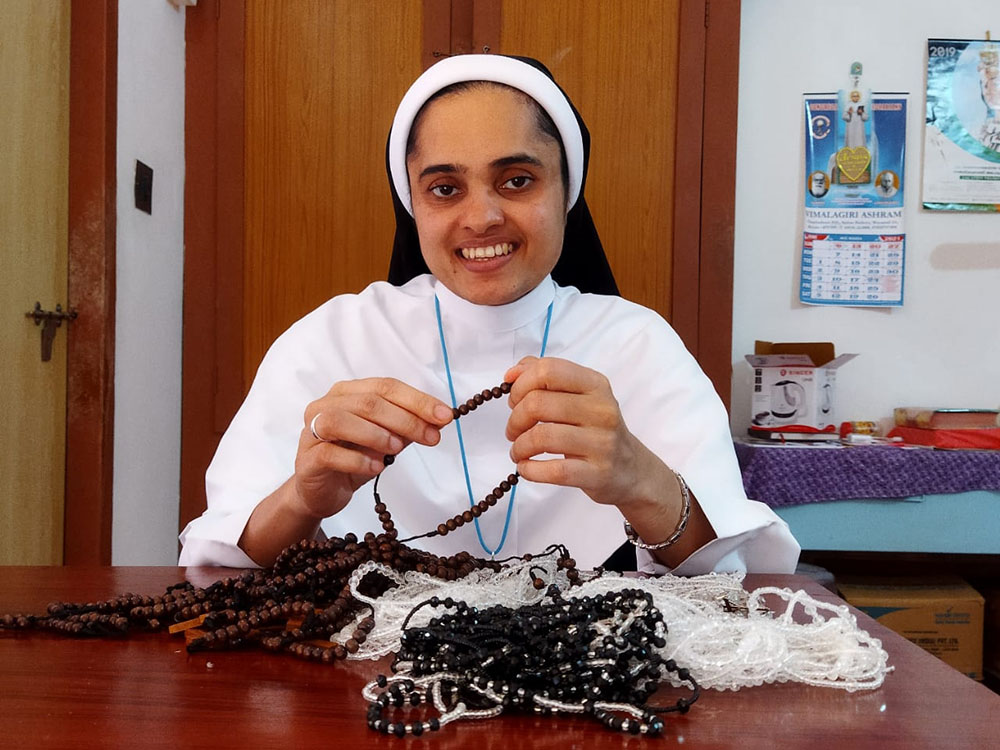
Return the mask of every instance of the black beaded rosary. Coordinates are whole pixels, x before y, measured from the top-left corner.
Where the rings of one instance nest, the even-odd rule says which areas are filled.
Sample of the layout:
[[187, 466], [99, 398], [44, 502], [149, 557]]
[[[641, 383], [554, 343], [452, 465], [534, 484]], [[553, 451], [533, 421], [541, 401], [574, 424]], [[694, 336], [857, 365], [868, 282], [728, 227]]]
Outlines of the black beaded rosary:
[[[660, 735], [664, 726], [658, 712], [686, 712], [699, 696], [701, 690], [687, 670], [654, 651], [665, 646], [666, 625], [649, 592], [626, 589], [592, 597], [564, 598], [558, 587], [550, 585], [546, 601], [514, 609], [501, 606], [479, 609], [449, 598], [434, 597], [418, 605], [406, 619], [391, 678], [381, 674], [362, 691], [369, 704], [368, 727], [385, 734], [418, 736], [457, 720], [491, 718], [507, 710], [590, 715], [610, 729], [636, 734]], [[672, 675], [691, 686], [691, 694], [667, 706], [651, 706], [647, 703], [665, 677]], [[424, 703], [434, 707], [438, 715], [414, 721], [391, 721], [384, 713], [393, 707], [415, 711]], [[424, 627], [406, 628], [413, 615], [425, 606], [448, 608]]]
[[[656, 712], [685, 710], [698, 698], [698, 686], [686, 671], [652, 651], [662, 644], [666, 627], [649, 594], [636, 591], [564, 599], [557, 587], [549, 584], [548, 602], [515, 609], [494, 607], [481, 611], [450, 599], [433, 598], [421, 605], [455, 609], [419, 629], [406, 629], [413, 612], [407, 618], [393, 678], [381, 677], [364, 690], [371, 703], [367, 717], [373, 729], [398, 735], [434, 730], [458, 718], [486, 718], [513, 707], [545, 712], [588, 713], [615, 730], [658, 734], [664, 727]], [[187, 581], [170, 586], [159, 597], [127, 593], [103, 602], [49, 604], [46, 615], [0, 615], [0, 630], [51, 630], [75, 636], [125, 636], [133, 630], [184, 632], [188, 651], [255, 647], [329, 664], [358, 651], [376, 624], [368, 606], [351, 595], [351, 574], [366, 561], [381, 562], [400, 573], [414, 571], [451, 582], [483, 568], [499, 572], [504, 561], [482, 560], [464, 551], [445, 557], [409, 547], [404, 542], [448, 534], [492, 508], [519, 479], [515, 472], [491, 491], [483, 500], [424, 534], [400, 541], [391, 515], [373, 483], [375, 509], [384, 532], [300, 541], [284, 549], [269, 568], [251, 571], [199, 588]], [[666, 671], [691, 684], [693, 695], [661, 708], [644, 705]], [[381, 717], [384, 709], [430, 701], [441, 715], [424, 722], [391, 722]], [[481, 392], [453, 410], [455, 420], [511, 390], [510, 382]], [[375, 599], [397, 584], [385, 576], [371, 571], [356, 586], [360, 595]], [[579, 584], [580, 575], [566, 548], [555, 544], [544, 554], [558, 554], [557, 564], [572, 585]], [[539, 591], [548, 585], [531, 569], [532, 584]], [[387, 454], [383, 460], [387, 468], [396, 457]], [[612, 622], [612, 631], [600, 631], [606, 621]]]

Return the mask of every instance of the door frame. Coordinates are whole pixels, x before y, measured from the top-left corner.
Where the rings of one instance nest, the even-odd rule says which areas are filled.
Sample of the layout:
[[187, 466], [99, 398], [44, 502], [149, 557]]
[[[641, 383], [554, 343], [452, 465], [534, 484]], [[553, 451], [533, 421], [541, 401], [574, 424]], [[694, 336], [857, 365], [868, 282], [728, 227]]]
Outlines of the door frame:
[[[187, 13], [185, 241], [180, 529], [205, 509], [204, 474], [221, 436], [240, 403], [244, 391], [242, 353], [243, 219], [244, 3], [204, 0]], [[714, 384], [727, 409], [730, 401], [737, 107], [740, 0], [681, 0], [678, 100], [688, 104], [677, 112], [675, 183], [686, 187], [675, 191], [671, 324]], [[501, 0], [424, 0], [423, 61], [429, 65], [450, 37], [449, 53], [499, 47]], [[710, 211], [706, 211], [703, 196], [710, 196]], [[447, 23], [428, 23], [432, 19], [447, 19]]]
[[185, 157], [184, 239], [181, 436], [181, 472], [179, 530], [206, 508], [204, 475], [221, 436], [241, 402], [244, 389], [243, 374], [242, 322], [244, 227], [244, 36], [245, 10], [243, 1], [204, 0], [186, 12]]
[[118, 0], [70, 0], [69, 174], [68, 197], [68, 309], [75, 309], [79, 315], [67, 328], [67, 393], [63, 563], [67, 565], [111, 565], [114, 387], [114, 331], [116, 231], [117, 38]]

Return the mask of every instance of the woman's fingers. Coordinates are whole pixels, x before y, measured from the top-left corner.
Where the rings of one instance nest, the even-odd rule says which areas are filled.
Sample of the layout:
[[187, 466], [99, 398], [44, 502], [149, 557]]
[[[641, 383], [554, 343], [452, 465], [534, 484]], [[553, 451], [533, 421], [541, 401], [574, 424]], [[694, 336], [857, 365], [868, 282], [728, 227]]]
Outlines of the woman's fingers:
[[329, 395], [356, 395], [362, 398], [362, 407], [373, 408], [376, 400], [383, 400], [396, 406], [429, 424], [440, 427], [452, 420], [452, 409], [438, 399], [394, 378], [370, 378], [338, 383], [331, 390]]
[[589, 493], [592, 487], [597, 485], [598, 473], [593, 465], [583, 458], [566, 457], [543, 460], [518, 461], [518, 472], [521, 477], [529, 481], [577, 488]]
[[540, 359], [537, 357], [531, 356], [527, 356], [523, 358], [516, 364], [507, 370], [503, 379], [506, 382], [514, 383], [526, 369]]
[[612, 438], [606, 431], [596, 430], [570, 425], [545, 422], [534, 426], [519, 436], [512, 444], [510, 451], [511, 459], [517, 463], [544, 454], [583, 458], [589, 460], [599, 460], [614, 448]]
[[434, 446], [440, 439], [439, 427], [452, 419], [452, 410], [442, 402], [399, 381], [391, 379], [370, 379], [337, 383], [325, 397], [309, 405], [304, 416], [307, 424], [314, 428], [318, 438], [328, 442], [350, 442], [384, 453], [397, 453], [411, 441]]
[[296, 473], [300, 475], [309, 475], [324, 476], [332, 473], [364, 477], [364, 481], [378, 473], [384, 467], [384, 455], [389, 451], [374, 451], [364, 446], [351, 443], [327, 442], [315, 442], [307, 429], [303, 434], [303, 441], [300, 445], [299, 459], [297, 463]]
[[556, 358], [525, 358], [507, 372], [505, 379], [513, 383], [510, 395], [511, 414], [505, 433], [512, 442], [511, 457], [518, 465], [518, 472], [527, 480], [580, 488], [597, 502], [614, 502], [616, 498], [625, 497], [636, 478], [634, 470], [636, 451], [635, 439], [627, 429], [608, 380], [600, 373], [569, 361]]
[[297, 495], [303, 507], [316, 516], [322, 518], [338, 512], [349, 502], [355, 490], [377, 474], [383, 467], [383, 456], [357, 445], [349, 444], [318, 442], [314, 439], [308, 428], [302, 430], [295, 465], [295, 484]]
[[324, 517], [340, 511], [350, 500], [355, 490], [383, 470], [385, 456], [398, 454], [410, 441], [434, 446], [440, 439], [440, 428], [452, 419], [452, 410], [439, 400], [395, 379], [373, 378], [336, 383], [327, 394], [307, 406], [295, 464], [296, 490], [304, 506], [317, 516]]
[[511, 414], [506, 429], [507, 439], [514, 441], [540, 423], [552, 423], [616, 431], [623, 427], [619, 408], [606, 378], [597, 372], [568, 361], [554, 358], [537, 359], [523, 360], [507, 373], [515, 378], [510, 395]]
[[576, 425], [580, 425], [585, 417], [585, 408], [581, 408], [580, 400], [587, 398], [576, 394], [537, 390], [529, 393], [511, 410], [505, 432], [507, 439], [513, 441], [535, 425], [542, 422]]
[[538, 390], [582, 394], [606, 392], [610, 396], [610, 389], [607, 379], [600, 373], [567, 360], [551, 357], [542, 358], [526, 357], [505, 373], [505, 380], [513, 383], [508, 401], [513, 409], [527, 394]]
[[399, 453], [406, 444], [401, 436], [390, 430], [351, 412], [339, 408], [335, 410], [331, 408], [326, 412], [319, 411], [310, 421], [310, 436], [328, 444], [344, 444], [374, 451], [383, 455]]

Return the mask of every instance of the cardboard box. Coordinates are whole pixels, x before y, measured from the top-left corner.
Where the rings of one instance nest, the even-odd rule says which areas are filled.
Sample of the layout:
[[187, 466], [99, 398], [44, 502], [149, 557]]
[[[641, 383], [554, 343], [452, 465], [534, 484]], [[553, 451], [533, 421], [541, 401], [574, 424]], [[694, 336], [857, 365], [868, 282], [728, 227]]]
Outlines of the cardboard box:
[[956, 576], [941, 576], [927, 579], [902, 579], [837, 577], [838, 587], [844, 599], [884, 625], [974, 679], [982, 680], [984, 613], [984, 598], [964, 580]]
[[835, 431], [839, 423], [836, 414], [835, 384], [837, 370], [858, 355], [850, 354], [835, 355], [834, 344], [827, 342], [805, 343], [777, 343], [756, 341], [754, 355], [746, 355], [746, 359], [753, 369], [751, 408], [752, 419], [751, 430], [793, 429]]

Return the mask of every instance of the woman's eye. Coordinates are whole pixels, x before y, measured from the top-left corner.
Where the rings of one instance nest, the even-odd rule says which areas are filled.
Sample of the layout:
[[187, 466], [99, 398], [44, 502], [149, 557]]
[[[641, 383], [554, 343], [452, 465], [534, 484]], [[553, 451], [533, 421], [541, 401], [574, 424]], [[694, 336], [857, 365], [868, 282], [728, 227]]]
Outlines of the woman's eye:
[[442, 184], [430, 188], [430, 192], [435, 196], [444, 198], [452, 196], [457, 190], [454, 185], [446, 184]]
[[503, 183], [503, 187], [509, 189], [520, 190], [525, 188], [533, 181], [532, 177], [525, 175], [518, 175], [507, 180]]

